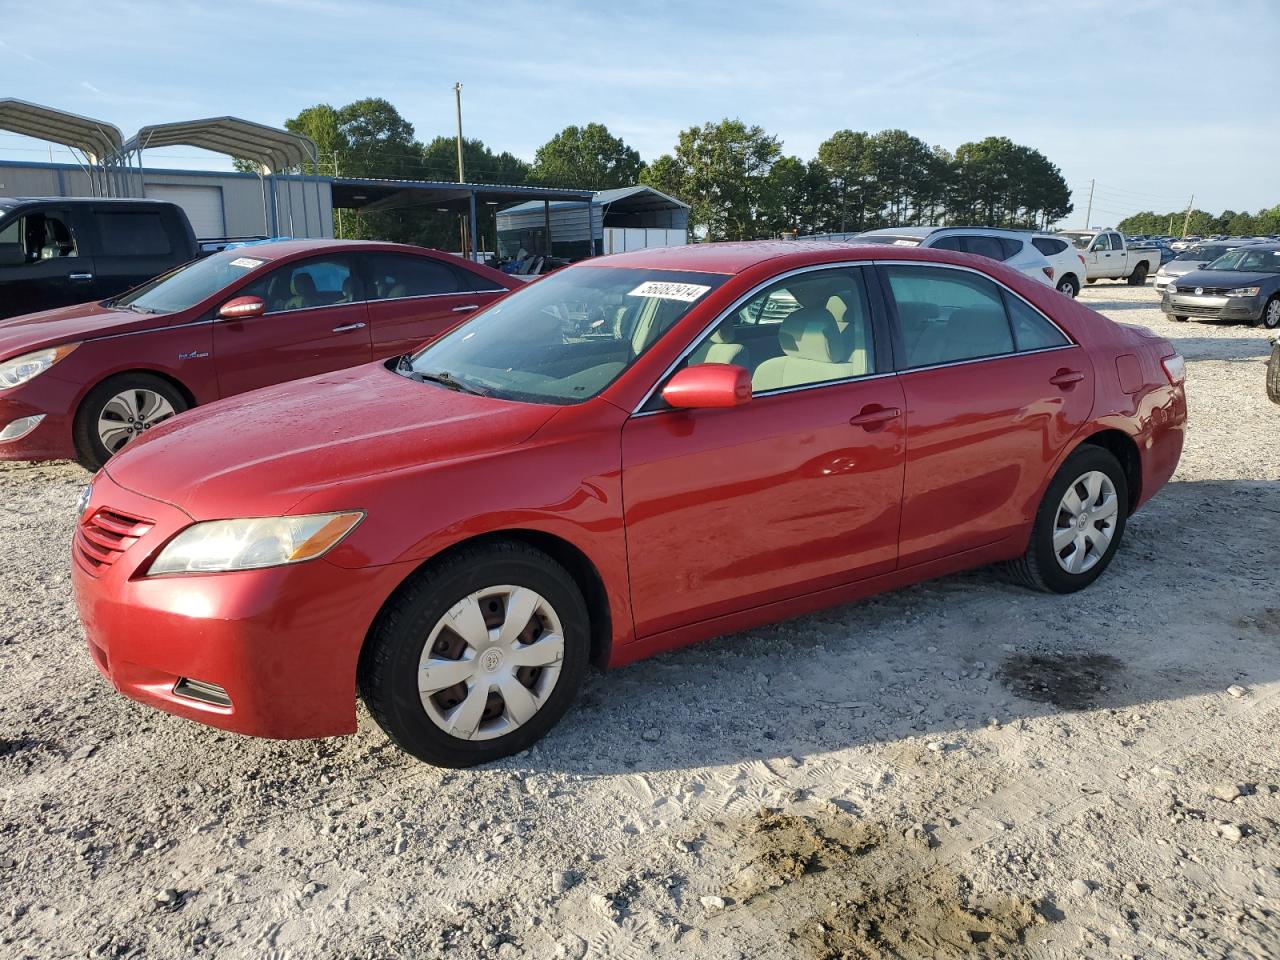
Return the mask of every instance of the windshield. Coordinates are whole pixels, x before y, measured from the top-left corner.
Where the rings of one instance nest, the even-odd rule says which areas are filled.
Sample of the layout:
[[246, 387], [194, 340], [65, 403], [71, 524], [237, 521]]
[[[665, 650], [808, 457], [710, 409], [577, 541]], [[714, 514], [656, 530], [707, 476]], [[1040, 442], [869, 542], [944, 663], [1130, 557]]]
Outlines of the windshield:
[[1204, 262], [1211, 261], [1223, 255], [1234, 248], [1230, 245], [1209, 245], [1197, 245], [1187, 249], [1174, 258], [1178, 260]]
[[1280, 273], [1280, 249], [1257, 249], [1242, 247], [1231, 251], [1208, 264], [1205, 269], [1238, 272], [1255, 272]]
[[1086, 250], [1096, 235], [1092, 233], [1067, 233], [1063, 232], [1061, 236], [1070, 240], [1077, 249]]
[[111, 303], [113, 307], [148, 313], [171, 313], [186, 310], [231, 285], [268, 261], [235, 251], [226, 251], [192, 262], [123, 295]]
[[573, 404], [591, 398], [611, 383], [708, 293], [728, 279], [726, 275], [654, 270], [579, 266], [567, 268], [521, 288], [445, 336], [402, 361], [399, 372], [452, 389], [538, 403]]

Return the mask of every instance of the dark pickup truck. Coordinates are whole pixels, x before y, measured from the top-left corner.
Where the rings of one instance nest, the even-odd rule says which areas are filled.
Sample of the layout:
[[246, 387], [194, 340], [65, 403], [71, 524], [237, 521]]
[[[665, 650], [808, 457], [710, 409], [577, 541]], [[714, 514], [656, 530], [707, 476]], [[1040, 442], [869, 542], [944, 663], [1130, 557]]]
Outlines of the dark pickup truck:
[[204, 253], [183, 210], [171, 202], [135, 199], [67, 198], [0, 199], [0, 319], [72, 304], [108, 299]]

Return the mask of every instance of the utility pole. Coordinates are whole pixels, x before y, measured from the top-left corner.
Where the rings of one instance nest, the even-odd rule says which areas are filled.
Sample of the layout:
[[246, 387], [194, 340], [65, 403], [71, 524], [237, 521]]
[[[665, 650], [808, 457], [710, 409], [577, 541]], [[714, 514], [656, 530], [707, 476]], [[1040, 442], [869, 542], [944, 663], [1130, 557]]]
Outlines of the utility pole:
[[1086, 222], [1084, 226], [1086, 230], [1091, 228], [1091, 215], [1093, 195], [1094, 195], [1095, 180], [1091, 179], [1090, 191], [1086, 216]]
[[[338, 238], [343, 238], [344, 234], [343, 227], [342, 208], [337, 206], [336, 210], [337, 214], [338, 234]], [[333, 150], [334, 177], [336, 179], [340, 178], [338, 154], [337, 150]]]
[[[457, 126], [457, 138], [456, 143], [457, 149], [458, 183], [465, 183], [462, 126], [461, 97], [462, 83], [455, 82], [455, 91]], [[461, 248], [464, 254], [468, 251], [467, 232], [467, 225], [464, 215], [461, 236]]]
[[1194, 195], [1191, 195], [1184, 218], [1184, 223], [1182, 233], [1182, 237], [1185, 238], [1187, 234], [1189, 226], [1189, 219], [1194, 201]]

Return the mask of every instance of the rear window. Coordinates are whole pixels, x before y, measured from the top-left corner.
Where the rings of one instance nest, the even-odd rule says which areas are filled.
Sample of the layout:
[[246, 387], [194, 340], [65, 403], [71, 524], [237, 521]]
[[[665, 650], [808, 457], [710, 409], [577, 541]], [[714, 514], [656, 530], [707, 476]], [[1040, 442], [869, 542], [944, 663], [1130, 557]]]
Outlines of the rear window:
[[108, 256], [163, 256], [173, 252], [171, 241], [160, 213], [156, 212], [115, 212], [95, 211], [93, 216], [98, 228], [102, 252]]
[[1063, 240], [1054, 238], [1033, 238], [1032, 243], [1040, 252], [1046, 256], [1052, 256], [1060, 253], [1066, 250], [1069, 246], [1067, 242]]

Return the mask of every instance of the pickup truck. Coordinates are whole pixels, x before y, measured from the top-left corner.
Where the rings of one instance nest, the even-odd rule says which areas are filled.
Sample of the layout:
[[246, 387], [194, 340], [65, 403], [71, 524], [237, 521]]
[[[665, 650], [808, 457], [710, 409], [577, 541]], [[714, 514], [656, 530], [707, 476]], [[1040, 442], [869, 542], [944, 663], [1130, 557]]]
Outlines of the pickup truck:
[[1124, 238], [1117, 230], [1064, 231], [1058, 235], [1070, 241], [1084, 258], [1088, 284], [1101, 279], [1123, 279], [1133, 286], [1144, 285], [1148, 276], [1155, 274], [1161, 265], [1160, 250], [1153, 248], [1128, 248]]
[[198, 241], [183, 209], [172, 203], [154, 200], [87, 198], [0, 198], [0, 319], [90, 301], [105, 300], [218, 248], [219, 241]]

